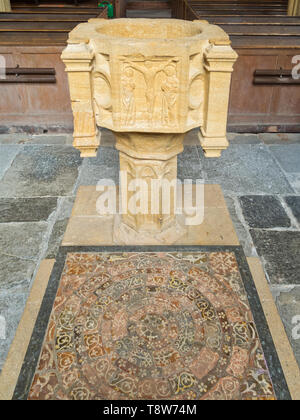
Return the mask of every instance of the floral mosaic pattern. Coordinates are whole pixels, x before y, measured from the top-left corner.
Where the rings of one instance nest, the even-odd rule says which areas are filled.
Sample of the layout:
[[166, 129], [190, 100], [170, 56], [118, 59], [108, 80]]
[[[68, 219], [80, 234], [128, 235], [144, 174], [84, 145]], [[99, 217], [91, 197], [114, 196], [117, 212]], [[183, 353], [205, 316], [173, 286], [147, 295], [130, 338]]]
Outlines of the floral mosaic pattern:
[[77, 400], [152, 399], [182, 400], [191, 399], [276, 399], [234, 253], [229, 252], [163, 253], [68, 253], [36, 371], [28, 399], [73, 399]]

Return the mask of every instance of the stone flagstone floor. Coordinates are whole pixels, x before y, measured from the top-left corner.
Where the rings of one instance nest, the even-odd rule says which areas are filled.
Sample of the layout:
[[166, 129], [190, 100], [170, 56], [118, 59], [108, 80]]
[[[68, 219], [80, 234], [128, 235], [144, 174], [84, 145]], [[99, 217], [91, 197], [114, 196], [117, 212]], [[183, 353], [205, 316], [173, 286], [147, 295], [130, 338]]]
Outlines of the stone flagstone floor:
[[[0, 135], [0, 316], [6, 320], [6, 338], [0, 337], [0, 370], [3, 365], [23, 310], [33, 280], [42, 259], [55, 257], [69, 218], [78, 185], [95, 185], [100, 178], [110, 178], [118, 182], [118, 153], [113, 147], [113, 136], [105, 130], [102, 138], [103, 143], [96, 159], [81, 159], [78, 152], [71, 145], [72, 139], [70, 134], [42, 135], [29, 135], [20, 133]], [[297, 317], [300, 313], [300, 134], [229, 134], [230, 146], [220, 159], [205, 159], [197, 142], [196, 132], [192, 131], [186, 136], [185, 149], [178, 159], [178, 178], [204, 179], [208, 183], [217, 183], [221, 185], [239, 238], [247, 256], [260, 256], [272, 292], [299, 365], [300, 361], [300, 341], [295, 333]]]

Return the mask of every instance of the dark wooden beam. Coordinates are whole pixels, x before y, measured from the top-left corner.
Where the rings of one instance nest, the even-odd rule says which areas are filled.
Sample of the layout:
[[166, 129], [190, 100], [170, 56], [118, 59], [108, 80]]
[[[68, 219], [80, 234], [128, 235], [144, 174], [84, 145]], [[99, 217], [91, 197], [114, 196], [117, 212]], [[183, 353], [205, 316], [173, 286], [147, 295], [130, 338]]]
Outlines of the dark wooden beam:
[[150, 10], [157, 9], [161, 10], [170, 9], [171, 7], [171, 2], [167, 0], [165, 1], [127, 1], [127, 10]]

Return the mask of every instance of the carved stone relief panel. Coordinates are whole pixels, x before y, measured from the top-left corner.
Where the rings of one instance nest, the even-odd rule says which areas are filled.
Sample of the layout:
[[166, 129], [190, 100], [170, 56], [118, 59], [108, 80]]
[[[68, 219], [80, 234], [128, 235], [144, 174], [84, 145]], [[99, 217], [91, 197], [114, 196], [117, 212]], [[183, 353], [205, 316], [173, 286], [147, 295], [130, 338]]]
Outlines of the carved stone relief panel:
[[175, 57], [144, 56], [139, 54], [135, 56], [120, 56], [119, 58], [121, 73], [120, 105], [122, 126], [123, 125], [129, 128], [133, 126], [150, 129], [159, 126], [167, 128], [170, 127], [178, 126], [179, 81], [178, 72], [179, 59]]

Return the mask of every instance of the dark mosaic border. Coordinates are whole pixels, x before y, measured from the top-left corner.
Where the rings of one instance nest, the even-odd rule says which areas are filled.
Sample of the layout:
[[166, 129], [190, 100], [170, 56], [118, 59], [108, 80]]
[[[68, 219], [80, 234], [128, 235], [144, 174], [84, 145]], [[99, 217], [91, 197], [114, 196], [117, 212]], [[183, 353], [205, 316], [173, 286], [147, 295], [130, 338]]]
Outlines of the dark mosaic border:
[[100, 252], [221, 252], [234, 252], [239, 268], [263, 350], [270, 374], [276, 396], [278, 400], [291, 400], [291, 396], [284, 375], [260, 301], [245, 255], [241, 246], [195, 246], [175, 245], [173, 246], [64, 246], [60, 247], [41, 306], [21, 370], [14, 392], [12, 400], [26, 400], [29, 393], [43, 343], [54, 301], [59, 285], [61, 276], [64, 266], [67, 253], [72, 252], [89, 252], [93, 253]]

